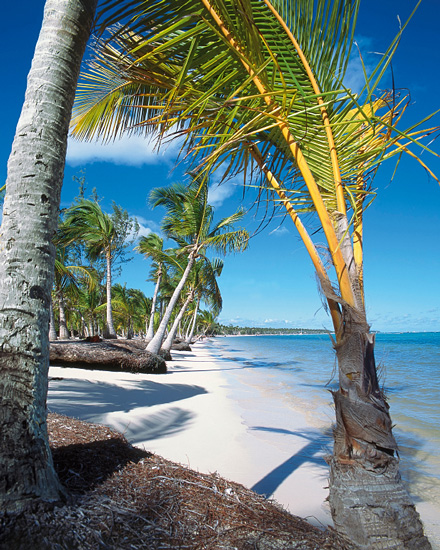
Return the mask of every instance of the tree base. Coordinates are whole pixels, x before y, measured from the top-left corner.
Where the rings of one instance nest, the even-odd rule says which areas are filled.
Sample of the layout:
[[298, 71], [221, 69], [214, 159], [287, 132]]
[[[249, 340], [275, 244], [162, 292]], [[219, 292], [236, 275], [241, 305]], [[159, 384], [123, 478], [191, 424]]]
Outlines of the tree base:
[[386, 550], [431, 550], [431, 546], [423, 531], [421, 520], [404, 486], [399, 473], [398, 460], [392, 459], [386, 467], [375, 470], [367, 470], [354, 460], [342, 465], [334, 458], [330, 459], [330, 506], [335, 526], [339, 534], [363, 550], [379, 549]]

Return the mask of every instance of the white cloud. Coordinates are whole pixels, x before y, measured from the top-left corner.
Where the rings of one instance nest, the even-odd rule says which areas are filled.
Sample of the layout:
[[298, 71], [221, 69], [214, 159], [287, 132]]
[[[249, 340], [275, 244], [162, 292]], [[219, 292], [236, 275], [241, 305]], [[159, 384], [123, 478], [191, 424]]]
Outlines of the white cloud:
[[74, 166], [97, 162], [109, 162], [115, 164], [138, 166], [165, 163], [174, 164], [180, 148], [179, 139], [162, 144], [160, 150], [155, 149], [155, 141], [152, 137], [134, 136], [124, 136], [121, 138], [104, 144], [102, 141], [82, 142], [69, 137], [66, 161], [69, 165]]
[[147, 236], [152, 233], [160, 233], [160, 226], [156, 222], [152, 220], [148, 220], [141, 216], [134, 216], [139, 224], [139, 231], [137, 236], [137, 240], [143, 236]]
[[272, 234], [278, 237], [282, 236], [283, 235], [288, 234], [291, 232], [284, 226], [280, 226], [270, 232], [269, 234], [272, 235]]
[[224, 202], [227, 199], [233, 195], [235, 191], [235, 184], [232, 182], [223, 182], [225, 183], [211, 185], [208, 194], [208, 200], [209, 204], [215, 207], [221, 206]]

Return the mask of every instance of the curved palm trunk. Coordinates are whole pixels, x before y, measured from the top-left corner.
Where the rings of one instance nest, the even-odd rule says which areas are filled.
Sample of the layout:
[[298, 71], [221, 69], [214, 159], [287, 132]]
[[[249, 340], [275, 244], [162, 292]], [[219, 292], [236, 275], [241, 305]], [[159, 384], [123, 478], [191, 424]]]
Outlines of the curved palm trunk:
[[192, 341], [195, 329], [196, 322], [197, 318], [197, 315], [201, 299], [199, 298], [197, 301], [194, 314], [192, 321], [190, 330], [189, 334], [186, 339], [186, 343], [190, 344]]
[[59, 316], [60, 314], [59, 323], [59, 338], [62, 340], [69, 339], [69, 332], [67, 328], [65, 310], [65, 304], [63, 295], [60, 292], [59, 297]]
[[374, 355], [374, 339], [363, 316], [359, 318], [352, 309], [343, 305], [344, 333], [338, 337], [335, 345], [339, 368], [339, 390], [333, 394], [336, 411], [336, 426], [334, 430], [334, 453], [330, 460], [330, 505], [335, 526], [339, 532], [361, 549], [379, 548], [384, 549], [431, 549], [430, 545], [423, 533], [423, 526], [401, 479], [399, 472], [396, 442], [393, 435], [389, 407], [378, 383]]
[[188, 296], [175, 319], [165, 341], [162, 346], [162, 349], [166, 351], [170, 351], [177, 331], [180, 323], [187, 308], [190, 303], [194, 298], [194, 294], [191, 292]]
[[187, 266], [179, 283], [176, 287], [171, 297], [166, 310], [156, 333], [152, 340], [147, 344], [146, 350], [157, 354], [161, 348], [162, 342], [165, 336], [166, 330], [174, 308], [179, 298], [181, 292], [187, 280], [195, 261], [195, 254], [191, 253]]
[[154, 335], [154, 317], [159, 289], [162, 276], [162, 271], [163, 270], [159, 269], [158, 276], [153, 297], [152, 301], [151, 312], [149, 323], [147, 330], [146, 339], [151, 340]]
[[63, 491], [55, 472], [48, 443], [46, 420], [46, 403], [48, 379], [49, 349], [48, 335], [50, 300], [53, 277], [55, 250], [51, 241], [56, 229], [67, 142], [68, 125], [81, 61], [88, 38], [97, 0], [47, 0], [42, 27], [29, 74], [25, 99], [8, 164], [7, 192], [4, 206], [1, 233], [3, 247], [0, 259], [0, 344], [3, 351], [0, 357], [0, 507], [3, 511], [16, 512], [37, 501], [59, 501]]
[[107, 304], [106, 311], [106, 325], [104, 333], [104, 337], [110, 339], [116, 339], [116, 332], [114, 327], [112, 310], [111, 295], [112, 278], [111, 269], [111, 251], [107, 251], [106, 254], [107, 271], [106, 282], [106, 300]]

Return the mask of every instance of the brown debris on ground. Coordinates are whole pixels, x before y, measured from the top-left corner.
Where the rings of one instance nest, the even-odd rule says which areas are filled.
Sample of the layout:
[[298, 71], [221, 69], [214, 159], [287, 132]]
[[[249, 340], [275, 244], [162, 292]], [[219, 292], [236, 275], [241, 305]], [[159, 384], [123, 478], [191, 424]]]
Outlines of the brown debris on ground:
[[167, 369], [164, 358], [146, 351], [146, 342], [137, 340], [112, 339], [93, 342], [82, 340], [72, 340], [54, 341], [50, 343], [50, 365], [83, 368], [145, 373], [165, 373]]
[[319, 530], [303, 520], [286, 512], [278, 505], [236, 483], [228, 481], [215, 474], [205, 475], [133, 447], [118, 433], [106, 427], [92, 424], [55, 414], [49, 414], [48, 425], [55, 466], [62, 482], [72, 496], [69, 504], [49, 510], [41, 508], [15, 518], [0, 518], [0, 550], [26, 550], [33, 548], [40, 550], [117, 550], [208, 549], [267, 550], [314, 549], [342, 550], [350, 548], [332, 532]]

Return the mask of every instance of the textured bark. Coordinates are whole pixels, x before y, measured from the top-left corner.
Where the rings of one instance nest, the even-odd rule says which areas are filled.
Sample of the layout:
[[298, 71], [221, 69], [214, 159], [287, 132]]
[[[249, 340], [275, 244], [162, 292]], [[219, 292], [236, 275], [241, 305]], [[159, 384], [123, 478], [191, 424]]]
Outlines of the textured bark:
[[162, 358], [148, 352], [144, 349], [145, 343], [132, 340], [112, 340], [102, 342], [53, 342], [50, 346], [50, 364], [80, 368], [145, 373], [163, 373], [167, 372], [166, 363]]
[[397, 445], [393, 435], [389, 407], [378, 382], [374, 357], [374, 336], [369, 333], [369, 327], [362, 318], [355, 319], [355, 314], [344, 306], [344, 332], [335, 346], [339, 365], [339, 390], [333, 394], [336, 412], [336, 425], [334, 431], [334, 455], [330, 460], [330, 503], [333, 519], [338, 532], [362, 549], [427, 549], [432, 548], [423, 533], [423, 526], [400, 477], [398, 463]]
[[194, 264], [195, 258], [195, 254], [191, 254], [187, 265], [179, 284], [177, 285], [169, 302], [166, 310], [156, 333], [152, 340], [148, 344], [146, 349], [151, 352], [157, 354], [161, 347], [166, 331], [168, 323], [171, 318], [172, 312], [177, 302], [191, 270]]
[[47, 438], [46, 415], [49, 313], [54, 264], [54, 248], [51, 241], [56, 228], [66, 149], [68, 127], [81, 60], [89, 34], [93, 15], [96, 8], [96, 0], [46, 0], [42, 29], [37, 44], [29, 76], [25, 99], [8, 164], [7, 188], [1, 230], [0, 283], [0, 508], [7, 511], [17, 511], [36, 501], [58, 501], [63, 492], [54, 470]]

